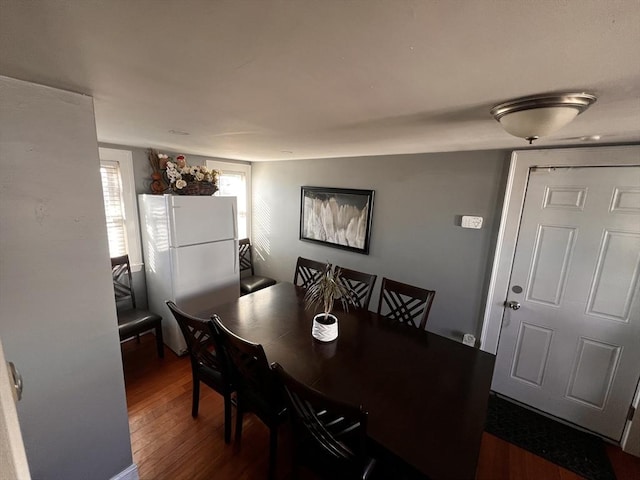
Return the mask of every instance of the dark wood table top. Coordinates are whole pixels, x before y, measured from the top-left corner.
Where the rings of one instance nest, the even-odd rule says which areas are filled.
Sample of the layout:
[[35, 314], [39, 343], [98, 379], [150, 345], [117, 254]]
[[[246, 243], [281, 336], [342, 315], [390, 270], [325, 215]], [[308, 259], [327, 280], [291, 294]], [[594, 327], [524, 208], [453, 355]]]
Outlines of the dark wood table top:
[[313, 312], [304, 310], [303, 291], [288, 282], [279, 284], [242, 297], [238, 300], [201, 313], [204, 319], [216, 312], [225, 325], [236, 334], [250, 341], [263, 344], [269, 362], [278, 362], [293, 376], [332, 397], [355, 404], [362, 404], [369, 412], [368, 432], [371, 439], [431, 478], [474, 479], [485, 418], [495, 356], [435, 334], [392, 323], [374, 313], [362, 311], [334, 312], [339, 319], [339, 336], [336, 341], [325, 344], [315, 341], [311, 335]]

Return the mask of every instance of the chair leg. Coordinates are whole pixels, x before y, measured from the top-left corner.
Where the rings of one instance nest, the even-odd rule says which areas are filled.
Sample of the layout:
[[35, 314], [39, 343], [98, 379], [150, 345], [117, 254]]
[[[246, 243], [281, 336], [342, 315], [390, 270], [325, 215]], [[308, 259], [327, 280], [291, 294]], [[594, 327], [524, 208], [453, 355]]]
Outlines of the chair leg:
[[155, 329], [156, 343], [158, 355], [159, 358], [164, 358], [164, 346], [162, 329], [161, 325], [158, 325]]
[[299, 452], [299, 445], [294, 441], [292, 446], [290, 450], [291, 472], [291, 480], [299, 480], [300, 475]]
[[244, 413], [241, 406], [239, 402], [237, 403], [236, 414], [235, 440], [238, 444], [241, 441], [243, 424], [243, 413]]
[[231, 400], [231, 394], [227, 392], [224, 396], [224, 431], [225, 443], [228, 444], [231, 442], [231, 420], [232, 422], [231, 413], [232, 409]]
[[269, 480], [275, 480], [276, 477], [277, 455], [278, 426], [277, 425], [270, 428], [270, 441], [269, 464], [269, 469], [268, 476]]
[[300, 476], [300, 469], [298, 461], [296, 457], [294, 457], [292, 463], [292, 468], [291, 479], [294, 480], [299, 480]]
[[193, 387], [192, 410], [192, 417], [198, 417], [199, 401], [199, 396], [200, 382], [198, 377], [195, 374], [193, 377]]

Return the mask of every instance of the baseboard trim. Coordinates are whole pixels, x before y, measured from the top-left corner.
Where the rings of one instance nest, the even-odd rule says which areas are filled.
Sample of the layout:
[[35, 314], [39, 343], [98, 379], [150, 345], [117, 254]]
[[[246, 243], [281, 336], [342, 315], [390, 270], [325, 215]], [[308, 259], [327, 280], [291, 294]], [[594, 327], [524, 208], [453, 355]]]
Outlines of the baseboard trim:
[[139, 480], [137, 465], [134, 463], [121, 472], [110, 479], [112, 480]]

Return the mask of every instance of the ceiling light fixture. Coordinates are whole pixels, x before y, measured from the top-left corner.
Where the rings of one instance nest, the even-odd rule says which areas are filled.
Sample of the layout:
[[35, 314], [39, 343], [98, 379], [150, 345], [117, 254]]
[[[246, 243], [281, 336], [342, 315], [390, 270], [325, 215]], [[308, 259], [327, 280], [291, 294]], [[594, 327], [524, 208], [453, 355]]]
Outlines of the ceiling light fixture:
[[580, 140], [585, 142], [594, 141], [598, 141], [601, 139], [601, 135], [590, 135], [588, 136], [584, 136], [580, 137]]
[[584, 93], [561, 93], [559, 94], [550, 94], [534, 95], [511, 100], [494, 106], [491, 110], [492, 115], [503, 127], [509, 134], [529, 140], [529, 144], [540, 137], [551, 134], [568, 124], [579, 114], [585, 110], [598, 99], [595, 95]]

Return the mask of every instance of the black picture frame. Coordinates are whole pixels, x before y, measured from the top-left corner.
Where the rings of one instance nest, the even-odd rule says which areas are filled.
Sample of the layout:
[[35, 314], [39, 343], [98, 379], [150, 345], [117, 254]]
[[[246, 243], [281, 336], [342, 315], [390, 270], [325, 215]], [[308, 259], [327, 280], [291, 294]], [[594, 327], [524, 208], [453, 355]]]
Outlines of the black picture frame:
[[363, 254], [369, 254], [374, 194], [374, 190], [351, 189], [326, 187], [302, 186], [301, 191], [299, 240], [306, 241]]

